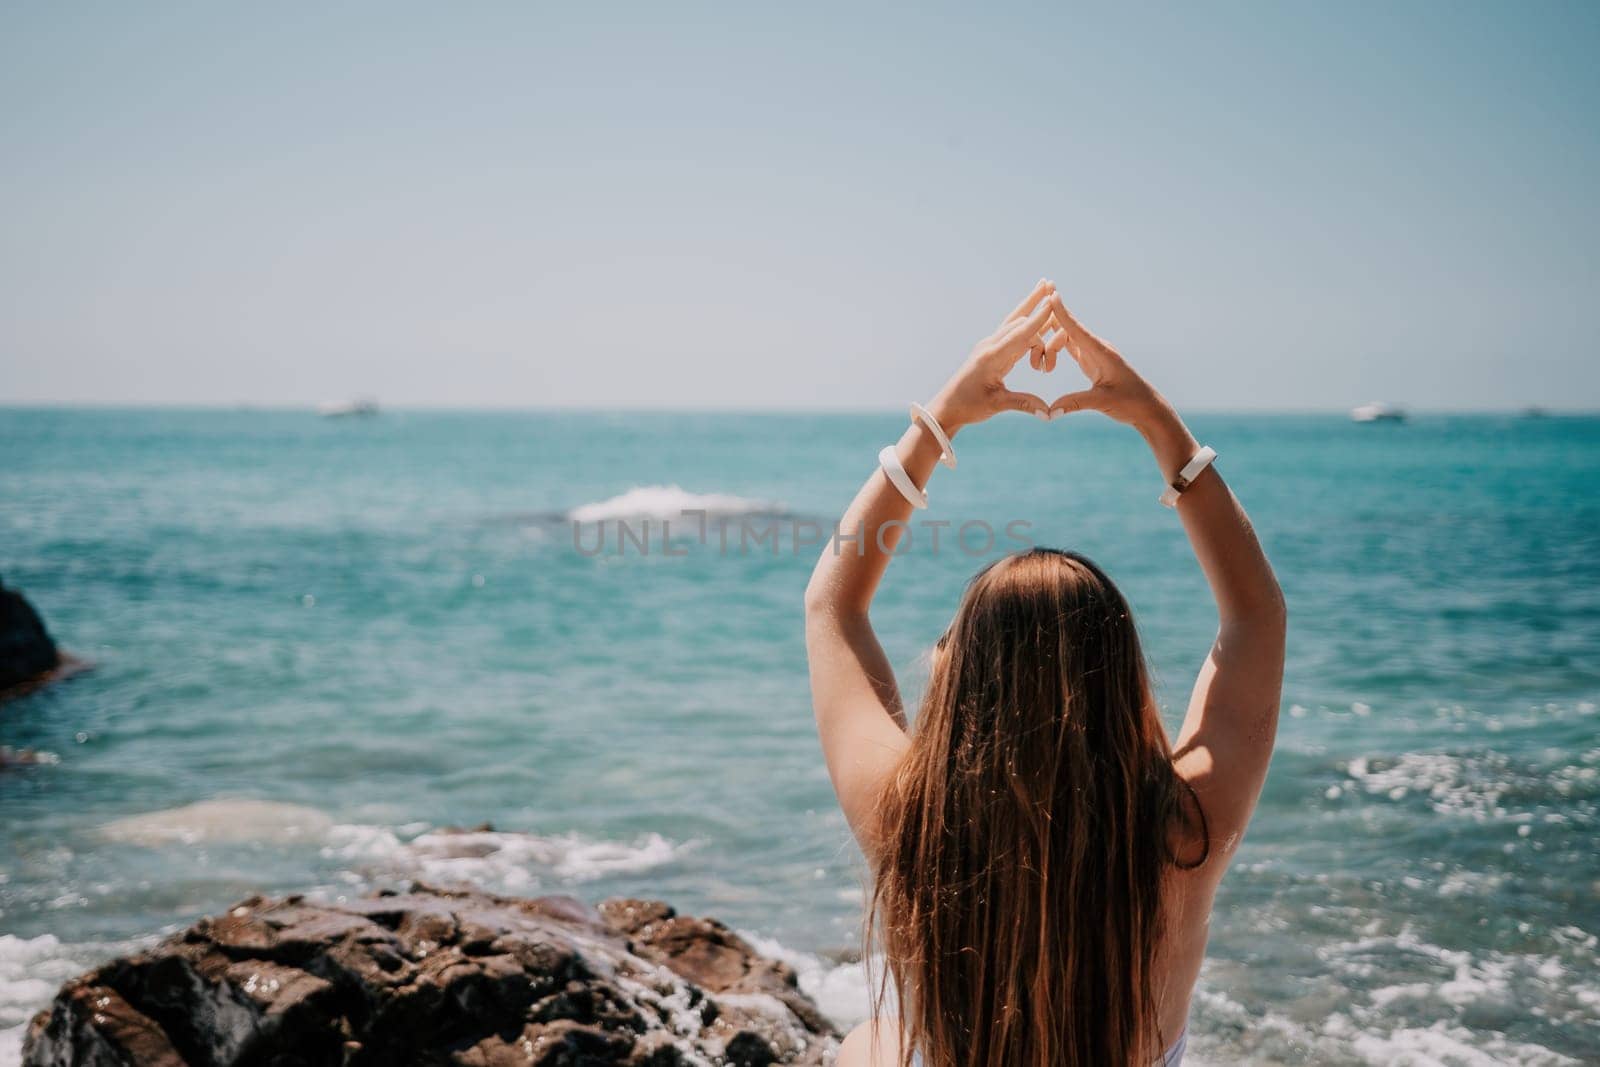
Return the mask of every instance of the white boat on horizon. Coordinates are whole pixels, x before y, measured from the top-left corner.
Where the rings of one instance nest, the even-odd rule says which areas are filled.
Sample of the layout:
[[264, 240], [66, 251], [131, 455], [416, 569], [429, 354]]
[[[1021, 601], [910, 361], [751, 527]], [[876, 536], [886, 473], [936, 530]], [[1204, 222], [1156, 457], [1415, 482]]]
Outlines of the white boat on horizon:
[[1399, 406], [1379, 401], [1358, 406], [1350, 411], [1351, 420], [1358, 423], [1391, 422], [1403, 422], [1406, 418], [1406, 412]]
[[317, 413], [324, 418], [335, 418], [355, 416], [373, 416], [379, 413], [378, 402], [372, 398], [358, 398], [341, 402], [327, 401], [317, 405]]

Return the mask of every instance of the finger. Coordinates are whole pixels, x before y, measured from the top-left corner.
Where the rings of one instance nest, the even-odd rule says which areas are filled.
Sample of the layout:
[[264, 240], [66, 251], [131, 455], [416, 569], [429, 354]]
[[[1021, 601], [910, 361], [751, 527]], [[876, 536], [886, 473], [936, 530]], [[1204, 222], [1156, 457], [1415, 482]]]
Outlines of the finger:
[[1057, 332], [1052, 336], [1052, 340], [1059, 338], [1062, 344], [1055, 351], [1066, 350], [1070, 357], [1082, 367], [1095, 339], [1071, 314], [1059, 301], [1058, 297], [1049, 302], [1050, 310], [1049, 323]]
[[1081, 410], [1098, 410], [1100, 396], [1094, 388], [1065, 394], [1055, 400], [1049, 407], [1049, 417], [1053, 419]]
[[1043, 398], [1031, 393], [1004, 389], [999, 395], [999, 410], [1010, 410], [1027, 412], [1045, 421], [1050, 419], [1050, 410]]
[[1053, 290], [1042, 300], [1049, 306], [1054, 320], [1060, 328], [1084, 333], [1088, 333], [1066, 307], [1062, 298], [1059, 293]]
[[1029, 350], [1038, 339], [1051, 315], [1051, 304], [1047, 301], [1041, 300], [1026, 318], [1014, 321], [1000, 339], [997, 350], [1005, 355], [1013, 365]]
[[1059, 352], [1068, 345], [1069, 339], [1065, 330], [1058, 329], [1044, 344], [1041, 356], [1044, 371], [1053, 372], [1056, 368]]
[[1050, 308], [1052, 321], [1069, 334], [1071, 349], [1075, 357], [1082, 359], [1082, 346], [1089, 345], [1114, 353], [1113, 348], [1082, 325], [1066, 307], [1058, 293], [1053, 293], [1043, 301]]
[[1041, 278], [1027, 297], [1009, 314], [1001, 321], [1000, 326], [1002, 330], [1012, 322], [1030, 313], [1041, 299], [1047, 295], [1054, 292], [1054, 283], [1046, 279]]
[[1030, 365], [1035, 370], [1044, 370], [1044, 346], [1042, 342], [1036, 339], [1030, 346], [1027, 353]]

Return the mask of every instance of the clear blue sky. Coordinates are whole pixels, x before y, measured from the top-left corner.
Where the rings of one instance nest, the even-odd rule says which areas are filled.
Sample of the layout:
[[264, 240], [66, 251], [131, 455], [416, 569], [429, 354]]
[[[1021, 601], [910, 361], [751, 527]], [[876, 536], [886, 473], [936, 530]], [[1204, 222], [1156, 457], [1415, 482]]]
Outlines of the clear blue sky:
[[[0, 402], [299, 404], [372, 392], [388, 403], [457, 406], [886, 408], [927, 394], [1038, 275], [1053, 276], [1085, 322], [1117, 344], [1181, 405], [1215, 408], [1339, 408], [1377, 397], [1428, 407], [1600, 406], [1600, 3], [1264, 3], [1085, 9], [956, 6], [867, 11], [853, 5], [265, 5], [6, 4], [0, 19]], [[1047, 394], [1076, 388], [1063, 366]]]

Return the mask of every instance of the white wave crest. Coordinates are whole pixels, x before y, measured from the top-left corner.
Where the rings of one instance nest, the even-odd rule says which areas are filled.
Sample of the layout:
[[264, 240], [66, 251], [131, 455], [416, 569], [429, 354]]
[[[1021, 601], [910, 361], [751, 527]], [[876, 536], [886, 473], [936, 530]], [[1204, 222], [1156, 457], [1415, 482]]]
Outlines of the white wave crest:
[[76, 974], [76, 966], [69, 963], [64, 970], [59, 965], [62, 955], [60, 942], [55, 936], [47, 934], [27, 939], [8, 934], [0, 936], [0, 1022], [19, 1022], [18, 1013], [47, 1001], [54, 995], [59, 983]]
[[360, 825], [335, 826], [323, 851], [324, 857], [361, 861], [399, 875], [435, 882], [469, 885], [509, 893], [535, 891], [550, 881], [573, 885], [612, 875], [646, 871], [671, 863], [689, 847], [652, 832], [629, 842], [592, 840], [573, 834], [545, 836], [489, 830], [434, 830], [406, 841], [386, 828]]
[[687, 491], [676, 485], [638, 486], [612, 498], [575, 507], [566, 513], [567, 520], [581, 523], [635, 518], [676, 519], [688, 512], [704, 512], [708, 518], [722, 518], [744, 515], [766, 515], [783, 513], [784, 507], [780, 502], [716, 493], [699, 494]]
[[[844, 1031], [867, 1019], [870, 1013], [869, 972], [866, 962], [836, 963], [812, 954], [792, 949], [774, 939], [746, 932], [740, 934], [759, 952], [788, 964], [795, 970], [800, 989], [813, 999], [822, 1013]], [[881, 960], [874, 959], [872, 973], [875, 977], [881, 972]], [[893, 1012], [893, 1004], [886, 1004], [884, 1010]]]
[[142, 942], [96, 943], [65, 945], [54, 935], [46, 934], [31, 938], [0, 933], [0, 1067], [20, 1067], [22, 1042], [31, 1015], [47, 1005], [62, 984], [107, 957], [135, 950]]
[[1368, 1063], [1382, 1067], [1503, 1067], [1509, 1063], [1532, 1067], [1578, 1067], [1579, 1061], [1540, 1046], [1512, 1041], [1498, 1034], [1483, 1035], [1442, 1020], [1425, 1027], [1399, 1028], [1387, 1034], [1357, 1033], [1350, 1036], [1350, 1048]]

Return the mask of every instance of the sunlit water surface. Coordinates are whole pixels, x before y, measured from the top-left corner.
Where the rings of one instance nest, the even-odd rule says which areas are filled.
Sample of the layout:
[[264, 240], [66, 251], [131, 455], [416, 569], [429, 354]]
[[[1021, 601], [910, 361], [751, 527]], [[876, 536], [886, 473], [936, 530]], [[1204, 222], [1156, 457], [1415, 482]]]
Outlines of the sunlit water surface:
[[[808, 703], [799, 601], [815, 550], [794, 551], [794, 521], [835, 517], [901, 424], [897, 417], [413, 414], [333, 421], [291, 412], [0, 411], [0, 575], [32, 596], [65, 646], [95, 661], [93, 672], [0, 709], [0, 744], [45, 752], [53, 761], [0, 773], [0, 1063], [15, 1062], [22, 1024], [70, 974], [254, 892], [308, 891], [335, 897], [412, 877], [525, 893], [652, 895], [725, 920], [789, 953], [826, 1009], [846, 1022], [864, 1010], [859, 969], [827, 961], [858, 941], [860, 869], [819, 758]], [[1192, 1056], [1203, 1063], [1551, 1064], [1595, 1061], [1600, 1045], [1600, 494], [1600, 420], [1424, 416], [1401, 426], [1357, 426], [1337, 417], [1211, 416], [1192, 420], [1254, 517], [1287, 591], [1292, 623], [1280, 745], [1256, 821], [1221, 895], [1193, 1027]], [[1215, 626], [1208, 597], [1173, 514], [1154, 504], [1160, 481], [1135, 434], [1088, 418], [1047, 426], [1015, 417], [963, 435], [959, 470], [934, 476], [932, 519], [1028, 522], [1033, 540], [1085, 550], [1109, 569], [1133, 600], [1169, 712], [1178, 710]], [[874, 619], [909, 691], [984, 545], [975, 526], [966, 551], [917, 539], [888, 576]], [[647, 555], [631, 541], [592, 556], [597, 518], [654, 515]], [[495, 828], [464, 851], [429, 830], [486, 823]], [[685, 506], [732, 516], [701, 539]], [[574, 547], [572, 513], [591, 521]], [[676, 520], [664, 553], [659, 519]]]

